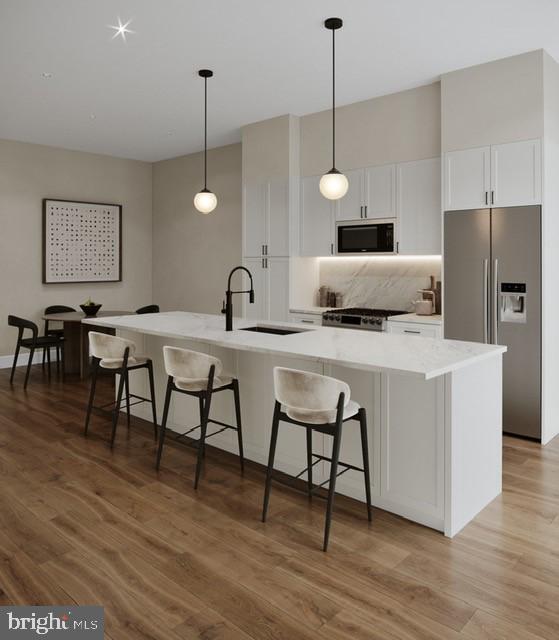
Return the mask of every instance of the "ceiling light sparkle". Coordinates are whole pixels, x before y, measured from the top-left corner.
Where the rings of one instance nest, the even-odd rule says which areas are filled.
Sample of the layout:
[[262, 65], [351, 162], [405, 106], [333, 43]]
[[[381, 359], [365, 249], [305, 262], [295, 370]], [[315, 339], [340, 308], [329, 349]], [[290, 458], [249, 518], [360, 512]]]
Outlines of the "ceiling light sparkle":
[[120, 35], [126, 43], [126, 35], [134, 33], [135, 32], [127, 28], [133, 20], [129, 20], [123, 24], [119, 16], [118, 21], [118, 26], [114, 25], [109, 25], [109, 28], [113, 29], [115, 32], [112, 39], [116, 39]]

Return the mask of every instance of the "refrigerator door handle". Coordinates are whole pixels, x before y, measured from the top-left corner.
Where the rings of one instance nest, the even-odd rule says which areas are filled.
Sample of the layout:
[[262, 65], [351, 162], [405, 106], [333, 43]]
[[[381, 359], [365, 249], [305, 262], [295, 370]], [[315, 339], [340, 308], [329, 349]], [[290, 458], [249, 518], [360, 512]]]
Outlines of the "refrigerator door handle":
[[492, 344], [498, 344], [498, 313], [499, 309], [498, 300], [498, 259], [494, 259], [493, 278], [493, 284], [494, 288], [493, 293], [493, 329]]
[[483, 339], [484, 343], [488, 344], [489, 330], [489, 307], [488, 303], [489, 285], [489, 278], [488, 259], [484, 259], [483, 262]]

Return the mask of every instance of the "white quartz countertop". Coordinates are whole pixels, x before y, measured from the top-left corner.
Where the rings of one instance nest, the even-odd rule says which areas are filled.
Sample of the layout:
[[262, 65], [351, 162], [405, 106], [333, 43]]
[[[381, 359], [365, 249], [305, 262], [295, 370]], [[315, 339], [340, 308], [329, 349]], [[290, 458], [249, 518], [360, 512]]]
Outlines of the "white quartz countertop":
[[420, 315], [413, 313], [408, 313], [389, 317], [387, 321], [394, 322], [416, 323], [420, 324], [441, 325], [442, 323], [442, 316], [434, 314], [429, 316], [425, 315]]
[[[419, 340], [415, 337], [379, 332], [321, 327], [301, 329], [299, 324], [280, 322], [258, 322], [234, 318], [234, 331], [225, 332], [225, 317], [221, 315], [209, 315], [176, 311], [156, 314], [146, 314], [84, 319], [83, 323], [175, 339], [185, 339], [232, 349], [291, 356], [365, 370], [407, 374], [429, 379], [451, 372], [487, 358], [497, 356], [507, 351], [505, 346], [426, 338]], [[298, 332], [290, 335], [275, 335], [240, 330], [254, 325], [290, 328]]]

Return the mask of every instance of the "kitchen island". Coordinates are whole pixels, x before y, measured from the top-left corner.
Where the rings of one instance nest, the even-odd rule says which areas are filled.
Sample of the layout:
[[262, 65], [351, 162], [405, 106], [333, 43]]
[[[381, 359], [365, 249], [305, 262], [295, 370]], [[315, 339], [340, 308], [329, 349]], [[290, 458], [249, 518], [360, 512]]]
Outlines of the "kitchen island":
[[[370, 447], [372, 504], [453, 536], [501, 492], [502, 423], [502, 355], [507, 349], [501, 346], [324, 327], [302, 328], [296, 324], [235, 319], [232, 332], [225, 332], [224, 316], [176, 312], [95, 319], [83, 321], [115, 329], [118, 334], [136, 341], [139, 351], [153, 358], [159, 416], [162, 411], [166, 381], [162, 353], [163, 345], [179, 346], [209, 353], [223, 359], [224, 369], [240, 380], [245, 457], [266, 464], [274, 402], [272, 369], [278, 365], [330, 375], [348, 382], [354, 399], [367, 409]], [[295, 426], [281, 430], [276, 453], [276, 468], [296, 476], [306, 465], [305, 430]], [[197, 400], [175, 394], [169, 415], [168, 428], [181, 432], [199, 422]], [[359, 429], [348, 423], [344, 427], [340, 459], [355, 465], [361, 465]], [[349, 472], [340, 477], [336, 487], [339, 492], [364, 501], [362, 474]], [[234, 423], [232, 398], [219, 393], [212, 402], [212, 415], [220, 420]], [[227, 431], [209, 440], [209, 444], [237, 453], [235, 436]], [[294, 330], [290, 335], [279, 335], [244, 330], [255, 325]], [[314, 451], [329, 456], [330, 438], [315, 434]], [[131, 374], [132, 393], [146, 394], [144, 375]], [[317, 483], [327, 478], [326, 462], [315, 465]], [[135, 408], [137, 415], [150, 419], [141, 404]]]

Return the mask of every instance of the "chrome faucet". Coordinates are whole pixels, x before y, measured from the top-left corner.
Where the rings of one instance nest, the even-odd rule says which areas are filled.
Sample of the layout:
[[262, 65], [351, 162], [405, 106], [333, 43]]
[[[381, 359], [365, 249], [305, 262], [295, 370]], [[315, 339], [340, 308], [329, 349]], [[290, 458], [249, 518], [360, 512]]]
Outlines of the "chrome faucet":
[[[243, 266], [238, 266], [230, 271], [228, 279], [226, 295], [226, 301], [221, 312], [226, 314], [226, 331], [233, 331], [233, 311], [232, 298], [233, 294], [245, 293], [249, 293], [249, 302], [254, 304], [254, 297], [253, 280], [252, 275], [248, 269]], [[250, 290], [231, 291], [231, 279], [234, 273], [239, 270], [242, 270], [246, 272], [250, 279]]]

